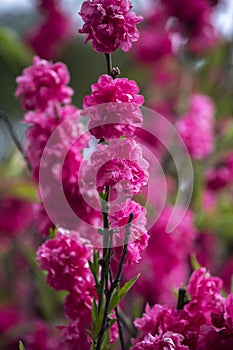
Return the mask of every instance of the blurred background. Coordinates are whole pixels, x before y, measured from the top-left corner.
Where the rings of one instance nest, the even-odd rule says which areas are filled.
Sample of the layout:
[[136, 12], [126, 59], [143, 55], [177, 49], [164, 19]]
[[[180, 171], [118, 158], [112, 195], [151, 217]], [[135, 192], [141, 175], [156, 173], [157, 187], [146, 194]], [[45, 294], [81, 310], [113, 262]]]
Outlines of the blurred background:
[[[129, 314], [133, 309], [134, 317], [139, 316], [146, 302], [152, 303], [159, 302], [174, 303], [177, 288], [187, 281], [191, 271], [201, 264], [223, 279], [225, 292], [230, 292], [233, 272], [233, 0], [134, 0], [134, 11], [145, 18], [139, 27], [141, 37], [128, 54], [119, 50], [113, 54], [113, 65], [120, 67], [122, 77], [136, 80], [145, 99], [145, 105], [156, 110], [176, 126], [178, 121], [188, 119], [191, 114], [198, 118], [196, 133], [189, 130], [187, 144], [190, 148], [195, 177], [194, 191], [189, 213], [171, 236], [166, 235], [164, 224], [169, 218], [170, 207], [165, 210], [161, 219], [151, 231], [151, 241], [141, 263], [128, 271], [128, 275], [135, 275], [135, 270], [143, 272], [128, 302]], [[49, 325], [64, 322], [63, 309], [64, 293], [56, 293], [46, 285], [43, 272], [39, 272], [35, 257], [36, 250], [43, 239], [39, 234], [33, 218], [34, 204], [38, 202], [37, 187], [33, 182], [23, 160], [12, 141], [5, 124], [0, 119], [0, 336], [0, 350], [18, 350], [18, 339], [23, 337], [28, 345], [27, 350], [57, 349], [57, 342], [50, 346], [50, 339], [56, 339]], [[105, 56], [93, 51], [91, 44], [84, 45], [84, 37], [77, 33], [83, 23], [78, 14], [82, 2], [77, 0], [0, 0], [0, 110], [8, 115], [20, 142], [24, 144], [26, 126], [22, 121], [24, 114], [19, 101], [14, 96], [17, 76], [21, 75], [24, 68], [31, 65], [34, 54], [52, 61], [61, 61], [67, 64], [71, 78], [70, 84], [75, 90], [73, 104], [81, 109], [84, 96], [90, 93], [90, 87], [106, 69]], [[177, 179], [168, 154], [156, 144], [149, 144], [164, 168], [168, 190], [168, 206], [173, 204], [176, 192]], [[192, 147], [199, 150], [206, 141], [206, 134], [210, 138], [211, 152], [197, 157]], [[158, 188], [156, 186], [153, 207], [160, 201]], [[201, 123], [208, 113], [208, 131]], [[43, 225], [43, 218], [36, 214]], [[42, 344], [38, 339], [45, 339]], [[133, 305], [139, 306], [134, 310]]]

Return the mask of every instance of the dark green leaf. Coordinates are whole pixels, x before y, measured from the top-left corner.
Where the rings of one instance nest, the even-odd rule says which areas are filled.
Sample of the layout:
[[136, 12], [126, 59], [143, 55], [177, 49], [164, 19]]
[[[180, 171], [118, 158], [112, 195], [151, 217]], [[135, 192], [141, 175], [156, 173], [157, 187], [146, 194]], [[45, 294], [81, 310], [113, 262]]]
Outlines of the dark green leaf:
[[103, 341], [102, 343], [101, 350], [107, 350], [109, 346], [110, 340], [110, 329], [107, 329], [104, 335]]
[[94, 298], [92, 305], [92, 321], [94, 325], [96, 321], [98, 316], [98, 308], [96, 302], [96, 301]]

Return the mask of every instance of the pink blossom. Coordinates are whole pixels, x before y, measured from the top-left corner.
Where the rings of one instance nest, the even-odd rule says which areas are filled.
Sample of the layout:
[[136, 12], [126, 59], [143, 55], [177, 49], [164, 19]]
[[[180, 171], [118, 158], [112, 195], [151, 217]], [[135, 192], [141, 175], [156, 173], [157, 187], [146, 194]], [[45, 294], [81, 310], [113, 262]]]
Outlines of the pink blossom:
[[119, 102], [134, 103], [139, 106], [143, 105], [144, 100], [143, 96], [138, 94], [139, 92], [139, 88], [136, 82], [132, 80], [128, 80], [127, 78], [118, 78], [114, 79], [110, 76], [105, 74], [100, 76], [97, 83], [92, 85], [92, 94], [89, 96], [85, 96], [83, 104], [84, 108], [106, 103], [115, 102]]
[[[220, 295], [222, 284], [221, 280], [216, 277], [211, 277], [204, 267], [194, 272], [191, 277], [187, 288], [190, 300], [186, 304], [183, 309], [176, 310], [172, 307], [157, 304], [150, 308], [147, 304], [145, 312], [141, 318], [135, 320], [134, 324], [140, 331], [139, 337], [132, 342], [136, 345], [141, 346], [156, 340], [152, 338], [148, 338], [148, 333], [157, 340], [168, 332], [177, 333], [184, 336], [180, 338], [182, 345], [187, 347], [183, 349], [197, 350], [212, 349], [220, 350], [221, 349], [230, 349], [226, 347], [220, 347], [216, 344], [223, 344], [224, 346], [232, 344], [233, 321], [233, 297], [231, 294], [226, 300]], [[213, 339], [219, 340], [219, 342], [214, 343]], [[176, 349], [176, 347], [171, 347], [171, 349]], [[211, 341], [211, 333], [213, 337]], [[213, 347], [209, 346], [210, 343]]]
[[141, 30], [139, 40], [135, 47], [135, 53], [137, 58], [142, 62], [151, 62], [156, 61], [160, 59], [165, 56], [172, 54], [172, 41], [166, 28], [166, 24], [168, 19], [167, 15], [163, 9], [156, 10], [147, 18], [145, 23]]
[[221, 189], [225, 187], [230, 181], [232, 177], [231, 178], [231, 174], [229, 170], [226, 166], [222, 166], [222, 167], [215, 169], [208, 169], [207, 173], [206, 174], [207, 187], [209, 190], [216, 191]]
[[80, 298], [83, 296], [88, 304], [88, 294], [84, 294], [90, 289], [90, 285], [94, 285], [93, 278], [88, 266], [88, 259], [90, 259], [92, 254], [91, 250], [86, 246], [76, 234], [72, 233], [62, 233], [58, 231], [55, 238], [47, 240], [37, 251], [37, 259], [40, 269], [48, 271], [48, 274], [46, 280], [48, 284], [57, 290], [64, 290], [79, 292]]
[[[90, 160], [83, 169], [82, 180], [85, 184], [86, 189], [90, 188], [91, 189], [98, 187], [97, 190], [103, 191], [106, 186], [111, 184], [114, 190], [113, 194], [119, 191], [126, 193], [136, 193], [140, 192], [142, 186], [146, 185], [148, 180], [148, 171], [149, 163], [143, 158], [142, 149], [133, 139], [121, 139], [111, 139], [108, 143], [102, 144], [98, 144], [95, 151], [91, 155]], [[114, 172], [112, 166], [114, 166]]]
[[177, 122], [177, 128], [187, 147], [189, 151], [191, 156], [196, 159], [201, 159], [205, 157], [210, 154], [213, 150], [214, 146], [213, 127], [214, 108], [213, 103], [207, 96], [199, 95], [193, 95], [190, 100], [188, 112]]
[[33, 321], [30, 326], [32, 327], [30, 331], [23, 337], [23, 342], [25, 346], [26, 349], [31, 350], [55, 350], [58, 348], [59, 344], [59, 338], [57, 334], [45, 323], [41, 321], [37, 320], [39, 321]]
[[86, 110], [84, 110], [84, 115], [90, 116], [89, 129], [92, 134], [98, 139], [104, 138], [106, 140], [114, 137], [118, 138], [122, 136], [130, 137], [134, 136], [135, 128], [142, 126], [142, 113], [138, 107], [142, 105], [144, 101], [144, 97], [138, 94], [139, 92], [139, 88], [136, 82], [132, 80], [128, 80], [127, 78], [118, 78], [114, 79], [110, 76], [105, 74], [100, 76], [97, 83], [92, 85], [92, 94], [85, 97], [84, 100], [83, 105]]
[[139, 204], [132, 200], [128, 199], [123, 203], [110, 207], [109, 222], [110, 220], [110, 227], [114, 229], [114, 242], [116, 246], [115, 250], [115, 258], [119, 261], [122, 255], [122, 247], [124, 244], [126, 233], [126, 226], [128, 222], [130, 214], [133, 214], [133, 219], [130, 225], [130, 232], [127, 256], [126, 257], [126, 264], [130, 264], [137, 263], [141, 260], [141, 254], [147, 246], [149, 236], [146, 229], [146, 209]]
[[14, 235], [21, 232], [26, 230], [32, 222], [32, 203], [28, 201], [22, 200], [15, 198], [5, 198], [0, 200], [0, 232], [7, 236]]
[[91, 345], [91, 339], [86, 332], [86, 323], [82, 322], [81, 318], [76, 319], [78, 320], [69, 323], [68, 325], [64, 326], [58, 326], [61, 331], [61, 346], [65, 348], [67, 350], [78, 350], [89, 349]]
[[[78, 119], [79, 111], [75, 107], [68, 105], [70, 106], [59, 107], [56, 112], [53, 110], [50, 111], [49, 115], [44, 112], [35, 111], [26, 113], [24, 118], [24, 122], [31, 125], [28, 129], [26, 133], [27, 138], [25, 144], [26, 154], [29, 160], [32, 167], [33, 175], [36, 182], [40, 181], [39, 180], [39, 170], [41, 158], [46, 144], [50, 137], [57, 127], [67, 120], [73, 115], [77, 115]], [[64, 149], [65, 137], [70, 139], [70, 132], [72, 129], [71, 121], [66, 123], [66, 130], [68, 126], [69, 128], [65, 136], [64, 132], [59, 141], [54, 147], [54, 153], [60, 149], [60, 153], [62, 153], [61, 149]], [[76, 124], [75, 126], [77, 133], [81, 133], [80, 126]], [[80, 155], [79, 162], [81, 158], [81, 147], [78, 152]], [[61, 131], [65, 131], [63, 127]], [[53, 150], [48, 150], [51, 152]], [[76, 156], [77, 158], [77, 151]]]
[[222, 310], [223, 298], [220, 294], [223, 286], [222, 280], [216, 277], [211, 277], [204, 267], [194, 272], [191, 277], [189, 283], [187, 287], [187, 291], [189, 292], [191, 300], [184, 308], [187, 313], [192, 317], [197, 317], [201, 314], [204, 315], [206, 323], [210, 322], [210, 318], [212, 313], [217, 313]]
[[211, 47], [216, 41], [217, 36], [212, 24], [212, 20], [213, 8], [209, 1], [203, 0], [197, 0], [188, 2], [184, 0], [177, 0], [173, 1], [167, 0], [163, 0], [161, 1], [165, 11], [167, 12], [167, 16], [173, 18], [171, 25], [171, 29], [179, 33], [184, 39], [188, 39], [188, 46], [194, 53], [202, 51], [207, 48]]
[[80, 13], [79, 13], [84, 22], [83, 28], [78, 31], [85, 34], [85, 44], [91, 39], [94, 50], [98, 52], [111, 53], [120, 48], [124, 51], [128, 51], [132, 48], [132, 43], [138, 40], [139, 36], [139, 32], [136, 28], [136, 24], [142, 21], [142, 17], [135, 14], [132, 10], [132, 3], [128, 0], [89, 0], [83, 2]]
[[54, 58], [57, 54], [62, 43], [71, 36], [72, 31], [71, 24], [71, 20], [59, 7], [61, 1], [39, 1], [38, 6], [42, 13], [43, 17], [42, 21], [34, 28], [30, 32], [26, 40], [32, 47], [39, 56], [46, 59]]
[[132, 349], [133, 350], [153, 350], [157, 349], [176, 350], [189, 350], [188, 346], [182, 345], [181, 343], [183, 342], [184, 338], [181, 334], [171, 332], [167, 332], [161, 336], [157, 335], [154, 337], [149, 333], [145, 336], [143, 340], [135, 345]]
[[33, 65], [24, 69], [22, 75], [16, 78], [18, 86], [15, 93], [15, 97], [22, 97], [22, 105], [25, 111], [39, 110], [42, 111], [57, 104], [69, 104], [71, 101], [71, 97], [73, 94], [73, 89], [67, 86], [70, 80], [69, 73], [65, 64], [58, 62], [54, 64], [36, 56], [33, 59]]
[[120, 193], [122, 192], [132, 194], [139, 194], [143, 185], [144, 187], [147, 183], [147, 177], [145, 173], [138, 164], [130, 160], [126, 159], [119, 159], [115, 158], [105, 163], [99, 170], [97, 174], [96, 182], [97, 192], [105, 192], [107, 185], [116, 191], [116, 192]]

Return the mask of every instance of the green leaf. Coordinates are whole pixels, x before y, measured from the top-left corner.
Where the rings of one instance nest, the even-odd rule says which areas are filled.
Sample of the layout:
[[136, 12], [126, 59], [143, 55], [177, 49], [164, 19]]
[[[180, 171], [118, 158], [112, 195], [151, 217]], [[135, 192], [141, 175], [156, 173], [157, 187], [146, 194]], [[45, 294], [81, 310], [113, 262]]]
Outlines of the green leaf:
[[98, 260], [99, 262], [99, 250], [94, 250], [93, 257], [93, 259], [94, 265], [99, 267]]
[[90, 260], [88, 261], [89, 267], [95, 280], [96, 285], [98, 285], [98, 268], [99, 267], [95, 266]]
[[125, 283], [123, 287], [120, 289], [119, 294], [119, 300], [120, 302], [123, 298], [128, 292], [132, 287], [137, 280], [140, 276], [140, 273], [137, 275], [129, 281]]
[[110, 329], [107, 329], [104, 335], [103, 341], [101, 346], [101, 350], [107, 350], [110, 342]]
[[24, 345], [22, 341], [19, 341], [19, 350], [25, 350], [25, 349]]
[[54, 239], [56, 236], [57, 230], [58, 232], [58, 227], [54, 227], [56, 228], [50, 228], [49, 231], [49, 237], [50, 239]]
[[92, 333], [89, 329], [86, 329], [86, 332], [91, 338], [92, 339], [94, 340], [94, 337]]
[[101, 306], [101, 308], [99, 312], [99, 314], [97, 318], [96, 322], [94, 326], [94, 336], [97, 336], [99, 334], [102, 324], [104, 312], [105, 306], [105, 300], [104, 300]]
[[96, 321], [98, 316], [98, 308], [96, 302], [96, 301], [94, 298], [92, 305], [92, 320], [94, 325]]
[[191, 262], [191, 266], [194, 271], [195, 271], [201, 268], [202, 267], [198, 261], [195, 254], [192, 254], [190, 258]]
[[120, 289], [115, 289], [112, 296], [109, 309], [110, 309], [110, 311], [114, 309], [124, 297], [129, 291], [137, 280], [139, 278], [140, 274], [140, 272], [138, 275], [133, 278], [129, 281], [125, 283], [123, 287], [119, 290]]
[[119, 288], [116, 288], [113, 293], [111, 299], [109, 309], [111, 311], [117, 306], [120, 300], [119, 299]]

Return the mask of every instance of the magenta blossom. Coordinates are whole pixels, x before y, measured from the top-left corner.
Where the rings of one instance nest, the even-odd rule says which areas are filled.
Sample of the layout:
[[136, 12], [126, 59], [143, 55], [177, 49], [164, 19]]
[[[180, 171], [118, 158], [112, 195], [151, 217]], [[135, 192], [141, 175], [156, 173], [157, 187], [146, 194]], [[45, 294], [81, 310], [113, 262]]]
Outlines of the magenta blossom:
[[81, 297], [86, 295], [85, 291], [89, 290], [92, 284], [94, 290], [94, 282], [90, 271], [88, 267], [88, 261], [91, 257], [92, 254], [91, 249], [84, 244], [77, 234], [67, 232], [63, 233], [59, 231], [54, 239], [47, 240], [37, 251], [37, 259], [40, 269], [48, 271], [47, 279], [47, 283], [55, 289], [58, 290], [78, 291]]
[[126, 226], [128, 223], [130, 215], [131, 214], [134, 216], [130, 225], [130, 232], [128, 248], [128, 252], [126, 258], [126, 264], [130, 264], [137, 263], [141, 260], [141, 254], [147, 246], [149, 237], [146, 227], [147, 220], [146, 219], [146, 209], [139, 204], [132, 200], [128, 199], [123, 203], [110, 207], [109, 222], [110, 220], [110, 227], [114, 229], [114, 242], [117, 247], [115, 250], [115, 256], [117, 260], [120, 260], [122, 253], [122, 246], [124, 245], [124, 241], [126, 233]]
[[111, 53], [120, 48], [124, 51], [128, 51], [132, 48], [132, 43], [137, 41], [139, 37], [139, 33], [136, 28], [136, 24], [142, 21], [142, 17], [135, 14], [132, 10], [132, 3], [128, 0], [88, 0], [83, 3], [81, 8], [80, 15], [84, 22], [83, 28], [79, 30], [79, 33], [86, 34], [85, 39], [85, 44], [91, 39], [94, 50], [98, 52]]
[[139, 94], [139, 87], [134, 80], [129, 80], [126, 78], [118, 78], [114, 79], [110, 76], [105, 74], [100, 76], [97, 83], [92, 85], [92, 94], [85, 97], [82, 105], [87, 109], [84, 113], [84, 115], [90, 116], [89, 129], [92, 134], [98, 139], [104, 138], [105, 140], [115, 137], [123, 136], [130, 137], [134, 136], [135, 128], [142, 126], [142, 114], [139, 108], [144, 102], [144, 97]]
[[189, 350], [188, 346], [183, 345], [181, 344], [184, 339], [184, 338], [181, 334], [170, 332], [166, 332], [165, 334], [161, 335], [155, 335], [155, 337], [153, 337], [149, 332], [142, 341], [136, 344], [135, 345], [132, 349], [133, 350], [155, 350], [159, 349], [174, 350]]
[[99, 170], [97, 174], [96, 183], [98, 193], [99, 192], [105, 192], [107, 185], [119, 193], [123, 192], [131, 194], [136, 194], [140, 193], [142, 187], [146, 185], [148, 179], [145, 173], [136, 162], [126, 159], [119, 159], [115, 158], [105, 163]]
[[23, 74], [15, 79], [18, 85], [15, 94], [16, 97], [22, 97], [22, 105], [25, 111], [29, 111], [38, 110], [43, 111], [49, 107], [52, 107], [57, 104], [69, 104], [71, 101], [71, 97], [73, 94], [73, 89], [67, 86], [70, 80], [69, 73], [65, 64], [58, 62], [54, 64], [35, 56], [33, 59], [33, 65], [23, 70]]
[[106, 74], [100, 76], [97, 83], [91, 86], [92, 90], [92, 94], [84, 98], [83, 107], [85, 108], [101, 104], [113, 102], [120, 102], [133, 103], [140, 106], [144, 103], [144, 97], [138, 94], [139, 92], [139, 88], [137, 84], [134, 80], [129, 80], [126, 78], [118, 78], [114, 79], [110, 76]]
[[214, 137], [213, 133], [214, 119], [214, 105], [210, 98], [203, 95], [198, 94], [192, 96], [189, 102], [189, 109], [187, 113], [179, 120], [176, 126], [187, 147], [189, 151], [191, 156], [196, 159], [202, 159], [207, 156], [213, 151], [214, 145]]

